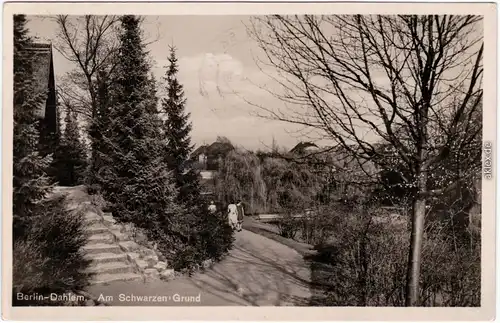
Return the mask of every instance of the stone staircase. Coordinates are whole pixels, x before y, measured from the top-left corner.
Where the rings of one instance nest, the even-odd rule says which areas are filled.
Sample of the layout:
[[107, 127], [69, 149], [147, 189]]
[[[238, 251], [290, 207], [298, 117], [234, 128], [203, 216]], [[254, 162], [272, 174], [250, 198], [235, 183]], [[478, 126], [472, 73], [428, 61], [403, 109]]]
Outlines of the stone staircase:
[[87, 270], [94, 275], [92, 284], [103, 284], [115, 281], [141, 280], [144, 278], [128, 256], [126, 250], [123, 250], [112, 231], [110, 227], [114, 223], [111, 216], [103, 216], [91, 211], [85, 212], [85, 219], [87, 223], [87, 230], [90, 234], [88, 244], [84, 247], [85, 257], [92, 261], [91, 267]]
[[145, 282], [159, 279], [166, 280], [174, 279], [176, 272], [168, 266], [166, 259], [156, 248], [155, 244], [147, 241], [145, 234], [140, 240], [138, 231], [130, 224], [117, 224], [111, 213], [103, 213], [96, 205], [92, 204], [91, 198], [88, 194], [85, 187], [82, 185], [73, 187], [54, 187], [53, 196], [61, 195], [65, 197], [68, 210], [84, 217], [86, 224], [86, 229], [89, 234], [88, 242], [83, 248], [84, 256], [91, 261], [91, 266], [86, 270], [93, 275], [92, 284], [104, 284], [119, 281], [141, 280]]

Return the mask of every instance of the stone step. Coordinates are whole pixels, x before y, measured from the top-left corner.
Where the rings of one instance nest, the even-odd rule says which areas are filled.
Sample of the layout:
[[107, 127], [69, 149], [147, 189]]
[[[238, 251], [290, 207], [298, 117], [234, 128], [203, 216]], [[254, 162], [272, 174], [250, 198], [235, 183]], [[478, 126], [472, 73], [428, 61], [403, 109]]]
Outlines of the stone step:
[[122, 262], [110, 262], [108, 263], [103, 263], [97, 264], [88, 268], [86, 272], [97, 274], [114, 274], [133, 273], [133, 269], [129, 264]]
[[116, 281], [128, 281], [139, 280], [143, 280], [142, 276], [138, 274], [134, 273], [125, 273], [123, 274], [103, 274], [95, 275], [92, 280], [93, 285], [94, 284], [103, 284], [110, 283]]
[[126, 254], [129, 261], [131, 261], [133, 263], [140, 259], [141, 257], [141, 255], [139, 253], [135, 252], [127, 252]]
[[102, 219], [108, 224], [113, 225], [111, 224], [116, 224], [116, 221], [111, 214], [112, 213], [104, 213]]
[[127, 260], [127, 255], [123, 253], [119, 254], [113, 253], [98, 253], [94, 254], [90, 254], [86, 256], [87, 259], [92, 260], [94, 264], [104, 263], [121, 262], [126, 262]]
[[90, 235], [88, 241], [88, 245], [97, 244], [110, 244], [114, 242], [114, 238], [110, 233], [104, 232], [102, 233], [94, 234]]
[[111, 232], [114, 237], [117, 241], [125, 241], [129, 239], [129, 237], [124, 233], [119, 230], [114, 229], [110, 229]]
[[102, 219], [102, 217], [97, 213], [92, 211], [89, 211], [85, 212], [84, 216], [86, 219], [90, 219], [97, 218]]
[[137, 251], [140, 247], [136, 242], [132, 241], [122, 241], [118, 243], [121, 249], [125, 251], [126, 252], [133, 252]]
[[101, 224], [93, 224], [95, 225], [91, 225], [87, 226], [86, 231], [92, 234], [95, 234], [107, 232], [110, 230], [108, 228]]
[[123, 253], [122, 252], [122, 251], [118, 245], [112, 244], [96, 243], [98, 244], [92, 244], [84, 246], [83, 249], [87, 254], [112, 253], [119, 254]]
[[98, 217], [86, 217], [84, 221], [87, 226], [89, 226], [97, 224], [102, 223], [102, 218]]
[[86, 217], [100, 217], [100, 216], [97, 212], [90, 210], [88, 211], [86, 211], [84, 215]]

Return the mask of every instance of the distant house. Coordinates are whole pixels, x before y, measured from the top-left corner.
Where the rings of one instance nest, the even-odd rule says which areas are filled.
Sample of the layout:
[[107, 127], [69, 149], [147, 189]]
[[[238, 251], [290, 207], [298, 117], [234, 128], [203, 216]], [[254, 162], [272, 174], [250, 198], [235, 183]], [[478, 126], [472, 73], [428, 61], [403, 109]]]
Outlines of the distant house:
[[197, 163], [200, 170], [200, 176], [201, 194], [209, 199], [214, 199], [215, 180], [215, 176], [219, 168], [220, 164], [227, 154], [234, 149], [230, 142], [215, 141], [215, 142], [209, 145], [202, 145], [193, 151], [190, 156], [191, 161]]
[[35, 86], [35, 91], [38, 93], [46, 93], [45, 99], [36, 114], [40, 121], [40, 131], [42, 144], [48, 144], [52, 134], [58, 133], [58, 117], [56, 91], [54, 67], [52, 48], [52, 44], [37, 43], [33, 43], [31, 47], [26, 49], [30, 54], [30, 59], [32, 63], [32, 68]]
[[311, 142], [300, 142], [293, 148], [290, 151], [291, 154], [302, 154], [317, 150], [318, 148], [319, 147], [315, 144]]
[[218, 170], [218, 165], [227, 154], [235, 148], [229, 143], [216, 141], [209, 145], [203, 145], [199, 147], [192, 153], [190, 157], [192, 161], [197, 161], [203, 170]]
[[207, 155], [206, 153], [208, 145], [202, 145], [196, 149], [191, 153], [191, 157], [190, 157], [192, 161], [196, 161], [202, 166], [202, 170], [206, 168], [207, 160]]

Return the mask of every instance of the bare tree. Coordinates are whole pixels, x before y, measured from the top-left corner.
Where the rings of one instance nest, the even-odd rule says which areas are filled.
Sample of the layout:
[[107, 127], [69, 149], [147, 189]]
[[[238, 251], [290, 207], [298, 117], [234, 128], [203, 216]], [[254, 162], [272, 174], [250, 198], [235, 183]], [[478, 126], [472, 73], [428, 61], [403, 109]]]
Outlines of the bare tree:
[[[480, 157], [463, 157], [464, 153], [480, 144], [482, 127], [469, 129], [469, 121], [476, 117], [481, 107], [483, 66], [482, 18], [477, 16], [409, 16], [354, 15], [350, 16], [275, 16], [255, 17], [248, 29], [265, 54], [262, 69], [271, 67], [279, 75], [274, 77], [283, 90], [271, 92], [287, 104], [287, 109], [278, 111], [263, 106], [264, 116], [304, 126], [318, 130], [359, 161], [361, 166], [366, 160], [379, 169], [390, 169], [397, 161], [404, 164], [406, 172], [399, 172], [404, 184], [411, 191], [412, 221], [406, 292], [406, 306], [418, 306], [419, 283], [426, 203], [432, 198], [437, 198], [456, 187], [460, 180], [473, 175], [480, 167]], [[438, 181], [432, 176], [449, 156], [456, 156], [459, 166], [454, 176], [441, 176]]]
[[96, 81], [99, 72], [105, 70], [112, 70], [116, 63], [115, 56], [118, 49], [118, 45], [116, 31], [117, 23], [119, 18], [115, 16], [102, 16], [88, 15], [76, 17], [71, 17], [67, 15], [60, 15], [55, 18], [59, 28], [58, 40], [55, 46], [58, 51], [69, 61], [75, 64], [78, 67], [68, 76], [79, 89], [88, 92], [89, 96], [90, 111], [97, 110], [98, 92]]
[[106, 107], [107, 102], [106, 91], [117, 62], [118, 44], [117, 32], [119, 17], [106, 15], [100, 16], [91, 15], [77, 16], [60, 15], [55, 17], [58, 27], [57, 41], [55, 48], [69, 61], [75, 64], [75, 69], [66, 75], [64, 85], [59, 88], [60, 97], [64, 97], [64, 101], [70, 101], [77, 112], [84, 117], [88, 124], [91, 147], [91, 174], [95, 173], [99, 167], [98, 157], [100, 129], [102, 121], [100, 117]]

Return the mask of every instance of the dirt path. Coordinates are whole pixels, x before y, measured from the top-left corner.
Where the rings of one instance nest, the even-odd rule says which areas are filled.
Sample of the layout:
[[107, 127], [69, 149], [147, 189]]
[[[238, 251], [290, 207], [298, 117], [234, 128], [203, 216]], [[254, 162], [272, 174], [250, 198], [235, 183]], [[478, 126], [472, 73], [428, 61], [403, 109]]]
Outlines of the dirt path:
[[[309, 285], [311, 273], [308, 265], [296, 251], [279, 243], [254, 233], [244, 230], [236, 234], [236, 240], [233, 248], [229, 255], [222, 261], [203, 273], [199, 273], [190, 277], [181, 277], [169, 282], [159, 281], [153, 283], [131, 282], [118, 282], [107, 285], [94, 285], [88, 291], [104, 300], [107, 296], [107, 302], [113, 306], [128, 306], [132, 305], [145, 306], [269, 306], [306, 305], [311, 295]], [[189, 299], [181, 299], [181, 297], [192, 297]], [[146, 295], [150, 300], [143, 299]]]

